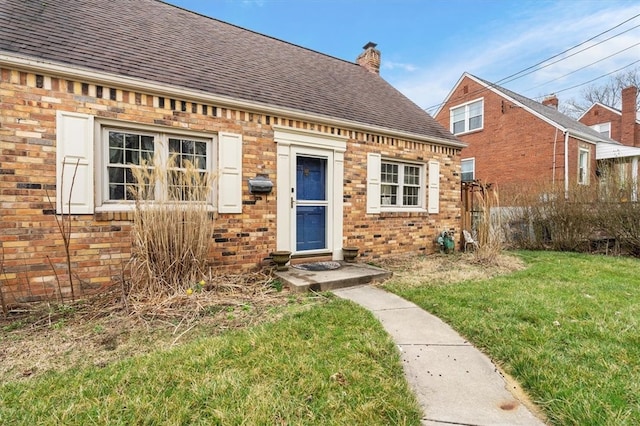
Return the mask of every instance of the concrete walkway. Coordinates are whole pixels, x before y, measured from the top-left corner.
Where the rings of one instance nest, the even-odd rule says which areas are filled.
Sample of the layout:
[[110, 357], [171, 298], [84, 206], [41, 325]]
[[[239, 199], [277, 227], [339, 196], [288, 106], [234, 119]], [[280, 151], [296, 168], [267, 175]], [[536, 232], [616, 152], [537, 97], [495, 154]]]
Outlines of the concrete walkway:
[[444, 322], [410, 302], [386, 291], [370, 286], [362, 286], [332, 290], [339, 297], [351, 300], [372, 311], [396, 343], [400, 351], [405, 374], [425, 413], [421, 424], [430, 426], [459, 425], [506, 425], [510, 426], [523, 425], [541, 426], [545, 423], [533, 415], [512, 392], [516, 385], [508, 383], [488, 357], [475, 348]]

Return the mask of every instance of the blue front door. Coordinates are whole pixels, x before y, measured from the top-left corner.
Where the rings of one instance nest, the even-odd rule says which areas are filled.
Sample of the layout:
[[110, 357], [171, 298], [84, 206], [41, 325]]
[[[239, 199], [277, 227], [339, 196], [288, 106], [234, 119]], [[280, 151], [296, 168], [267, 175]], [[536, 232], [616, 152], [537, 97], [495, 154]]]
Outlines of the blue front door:
[[296, 160], [296, 184], [295, 195], [296, 217], [296, 251], [322, 250], [327, 248], [327, 210], [328, 206], [327, 189], [327, 158], [313, 157], [297, 155]]

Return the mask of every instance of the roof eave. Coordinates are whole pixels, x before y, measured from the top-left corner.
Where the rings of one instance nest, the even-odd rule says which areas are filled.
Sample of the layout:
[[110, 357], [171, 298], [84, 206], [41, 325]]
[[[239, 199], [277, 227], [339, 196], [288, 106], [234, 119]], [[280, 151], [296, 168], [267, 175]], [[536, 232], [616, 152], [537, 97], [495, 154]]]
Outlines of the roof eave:
[[341, 119], [329, 116], [274, 105], [243, 100], [156, 82], [83, 68], [49, 61], [40, 60], [25, 56], [0, 51], [0, 67], [16, 68], [35, 73], [49, 73], [67, 78], [80, 80], [104, 85], [109, 83], [119, 87], [138, 91], [142, 89], [150, 92], [176, 96], [186, 100], [217, 104], [259, 112], [305, 120], [316, 121], [337, 126], [347, 127], [354, 130], [376, 133], [409, 140], [443, 145], [455, 148], [463, 148], [468, 145], [460, 141], [403, 131], [350, 120]]

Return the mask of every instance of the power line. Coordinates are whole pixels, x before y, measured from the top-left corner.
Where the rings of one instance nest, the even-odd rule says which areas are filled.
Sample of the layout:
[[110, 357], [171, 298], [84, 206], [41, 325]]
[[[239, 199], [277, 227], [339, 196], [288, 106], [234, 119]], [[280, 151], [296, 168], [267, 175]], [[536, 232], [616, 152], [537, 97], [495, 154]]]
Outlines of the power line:
[[[513, 78], [506, 81], [504, 81], [505, 79], [500, 80], [499, 83], [508, 83], [540, 70], [548, 67], [569, 58], [601, 44], [612, 39], [628, 32], [636, 28], [640, 27], [640, 24], [639, 24], [613, 36], [610, 37], [575, 52], [569, 55], [563, 57], [555, 61], [549, 63]], [[591, 65], [596, 63], [600, 61], [595, 61]]]
[[640, 41], [626, 48], [612, 54], [601, 59], [588, 64], [568, 73], [556, 78], [550, 80], [546, 82], [525, 90], [522, 92], [527, 92], [532, 90], [546, 85], [552, 82], [559, 80], [584, 69], [617, 55], [634, 47], [640, 45]]
[[[593, 40], [598, 37], [611, 31], [640, 16], [640, 14], [636, 14], [636, 15], [588, 39], [563, 51], [548, 58], [533, 65], [513, 74], [502, 79], [497, 81], [496, 83], [500, 83], [517, 75], [523, 73], [544, 63], [548, 61], [564, 54]], [[603, 41], [606, 41], [610, 39], [631, 30], [629, 29], [617, 35]], [[638, 26], [631, 28], [632, 29]], [[566, 57], [573, 56], [571, 55]], [[509, 81], [516, 80], [514, 79]], [[560, 59], [563, 60], [564, 58]]]
[[[526, 72], [550, 60], [560, 56], [595, 39], [596, 38], [613, 30], [639, 17], [640, 14], [636, 14], [620, 23], [586, 40], [563, 51], [526, 68], [501, 79], [493, 83], [490, 83], [489, 87], [483, 88], [475, 91], [473, 94], [478, 94], [490, 89], [492, 87], [494, 87], [508, 79], [513, 78], [506, 82], [510, 82], [521, 77], [514, 77], [521, 74], [527, 75], [538, 70], [531, 71], [530, 73], [522, 74]], [[638, 25], [606, 39], [599, 43], [593, 45], [582, 50], [576, 54], [616, 37], [640, 26]], [[424, 110], [429, 111], [439, 107], [443, 105], [443, 102], [424, 108]], [[570, 55], [552, 63], [553, 64], [572, 56]]]
[[639, 60], [634, 61], [629, 64], [615, 70], [599, 76], [590, 80], [586, 82], [575, 85], [558, 91], [555, 91], [554, 94], [555, 94], [567, 91], [578, 87], [583, 86], [599, 79], [615, 73], [620, 71], [633, 65], [640, 62], [640, 58]]

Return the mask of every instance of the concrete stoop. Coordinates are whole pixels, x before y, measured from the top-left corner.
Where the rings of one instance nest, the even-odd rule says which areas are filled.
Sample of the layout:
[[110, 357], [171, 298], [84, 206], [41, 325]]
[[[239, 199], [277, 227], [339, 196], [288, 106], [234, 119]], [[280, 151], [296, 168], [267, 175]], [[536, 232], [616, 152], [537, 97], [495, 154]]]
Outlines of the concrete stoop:
[[382, 281], [392, 276], [392, 273], [383, 269], [369, 265], [360, 263], [349, 263], [340, 261], [340, 268], [336, 269], [321, 271], [311, 271], [289, 267], [287, 271], [276, 271], [275, 274], [283, 283], [289, 287], [292, 292], [325, 291]]

